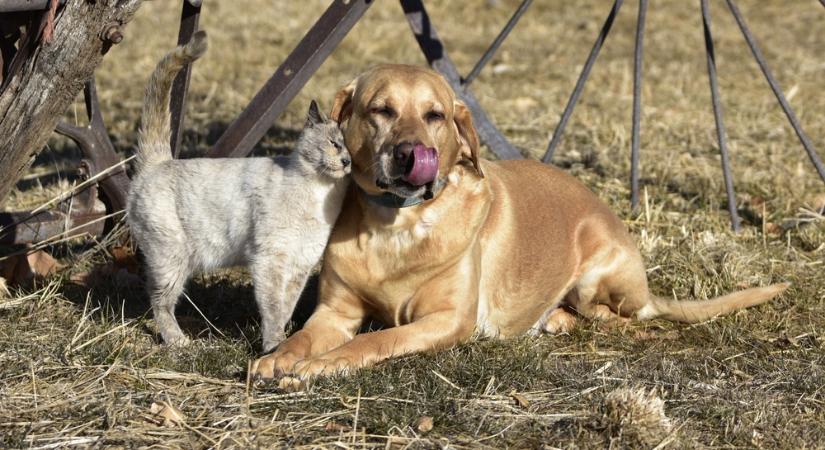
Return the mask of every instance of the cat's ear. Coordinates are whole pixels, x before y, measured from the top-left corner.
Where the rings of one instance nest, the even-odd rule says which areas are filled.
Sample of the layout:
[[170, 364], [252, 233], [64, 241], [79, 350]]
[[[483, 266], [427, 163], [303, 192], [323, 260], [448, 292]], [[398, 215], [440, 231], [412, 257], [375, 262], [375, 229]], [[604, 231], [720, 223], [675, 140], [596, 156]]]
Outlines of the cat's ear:
[[327, 120], [324, 114], [320, 110], [315, 100], [312, 100], [310, 104], [307, 116], [307, 120], [306, 125], [309, 126], [321, 124]]

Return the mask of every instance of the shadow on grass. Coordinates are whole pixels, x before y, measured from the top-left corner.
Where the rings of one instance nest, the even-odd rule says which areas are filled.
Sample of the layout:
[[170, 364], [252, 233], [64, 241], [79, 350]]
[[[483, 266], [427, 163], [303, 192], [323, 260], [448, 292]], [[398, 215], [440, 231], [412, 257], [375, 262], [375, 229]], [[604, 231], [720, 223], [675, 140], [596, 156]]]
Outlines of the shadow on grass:
[[[245, 341], [254, 351], [260, 351], [261, 340], [258, 309], [254, 295], [254, 290], [248, 275], [242, 269], [227, 269], [215, 273], [195, 275], [187, 284], [185, 294], [179, 299], [175, 315], [182, 329], [192, 339], [223, 338]], [[114, 276], [102, 280], [92, 288], [69, 284], [64, 286], [63, 295], [81, 310], [94, 311], [91, 317], [100, 319], [104, 317], [116, 319], [136, 320], [141, 321], [142, 328], [147, 334], [151, 334], [157, 343], [162, 343], [161, 338], [149, 321], [153, 318], [149, 298], [141, 284], [121, 282]], [[315, 309], [318, 292], [318, 275], [313, 275], [309, 279], [287, 326], [287, 333], [300, 329]]]

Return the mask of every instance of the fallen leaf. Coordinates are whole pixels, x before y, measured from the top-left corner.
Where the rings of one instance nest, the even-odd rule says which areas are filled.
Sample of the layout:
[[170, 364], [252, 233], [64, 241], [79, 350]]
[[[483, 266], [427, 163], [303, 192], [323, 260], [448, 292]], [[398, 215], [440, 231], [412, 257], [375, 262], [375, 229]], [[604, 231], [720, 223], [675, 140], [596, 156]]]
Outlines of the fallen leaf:
[[815, 194], [811, 196], [809, 202], [813, 207], [817, 211], [821, 213], [825, 213], [825, 193], [818, 193], [820, 194]]
[[46, 277], [54, 273], [63, 267], [63, 266], [59, 263], [49, 254], [42, 250], [36, 251], [26, 255], [26, 259], [33, 276], [38, 277]]
[[124, 246], [117, 246], [110, 249], [112, 260], [107, 263], [98, 265], [88, 270], [73, 273], [69, 278], [71, 282], [87, 287], [92, 287], [105, 280], [114, 279], [118, 285], [128, 287], [140, 285], [141, 281], [139, 274], [139, 263], [137, 258], [131, 248]]
[[179, 426], [185, 423], [185, 417], [181, 411], [170, 404], [166, 402], [161, 402], [159, 403], [153, 403], [150, 407], [150, 411], [157, 423], [166, 427], [170, 427]]
[[764, 227], [766, 233], [774, 235], [781, 235], [783, 230], [781, 226], [775, 223], [771, 222], [767, 222]]
[[759, 196], [752, 196], [750, 200], [750, 203], [753, 208], [760, 208], [765, 204], [765, 200], [763, 197]]
[[330, 421], [325, 424], [324, 429], [327, 431], [334, 431], [341, 432], [350, 431], [352, 428], [348, 425], [340, 423], [334, 421]]
[[526, 397], [515, 390], [512, 390], [509, 395], [514, 400], [517, 405], [523, 408], [527, 408], [529, 406], [529, 402]]
[[29, 283], [36, 278], [45, 278], [55, 273], [63, 267], [53, 257], [43, 250], [37, 250], [30, 253], [13, 256], [6, 259], [0, 262], [0, 277], [4, 278], [9, 285], [24, 285]]
[[416, 421], [415, 428], [420, 432], [424, 433], [428, 432], [432, 430], [434, 426], [433, 418], [429, 416], [422, 416]]
[[135, 274], [139, 273], [139, 264], [136, 256], [131, 248], [123, 246], [112, 247], [111, 254], [112, 254], [115, 267], [125, 269], [129, 272]]

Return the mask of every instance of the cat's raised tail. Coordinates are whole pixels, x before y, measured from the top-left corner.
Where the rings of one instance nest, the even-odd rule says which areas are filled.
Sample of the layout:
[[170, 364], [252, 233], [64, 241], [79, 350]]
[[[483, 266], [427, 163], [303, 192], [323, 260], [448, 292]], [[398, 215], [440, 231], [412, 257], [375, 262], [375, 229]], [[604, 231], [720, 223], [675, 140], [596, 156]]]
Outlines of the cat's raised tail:
[[194, 61], [204, 54], [207, 48], [207, 36], [205, 31], [197, 31], [187, 44], [177, 47], [160, 60], [151, 76], [145, 92], [135, 169], [137, 174], [149, 167], [172, 158], [170, 144], [171, 129], [169, 104], [172, 82], [179, 71], [186, 65]]

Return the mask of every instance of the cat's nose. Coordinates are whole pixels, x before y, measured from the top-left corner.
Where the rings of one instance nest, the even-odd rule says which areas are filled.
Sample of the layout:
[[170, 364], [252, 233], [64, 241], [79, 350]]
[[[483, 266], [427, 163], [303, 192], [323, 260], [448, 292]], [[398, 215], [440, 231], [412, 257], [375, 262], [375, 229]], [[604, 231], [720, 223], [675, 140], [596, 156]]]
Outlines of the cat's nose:
[[347, 167], [351, 164], [351, 159], [348, 157], [342, 157], [341, 160], [342, 165], [346, 168]]

